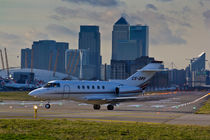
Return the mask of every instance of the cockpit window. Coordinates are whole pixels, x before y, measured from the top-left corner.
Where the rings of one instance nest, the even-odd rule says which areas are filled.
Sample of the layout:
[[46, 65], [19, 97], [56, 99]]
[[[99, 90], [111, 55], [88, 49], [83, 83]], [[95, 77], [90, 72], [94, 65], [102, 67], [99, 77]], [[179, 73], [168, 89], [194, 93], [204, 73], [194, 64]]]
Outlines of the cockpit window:
[[51, 88], [56, 87], [60, 87], [60, 84], [58, 83], [48, 83], [43, 87], [46, 88]]

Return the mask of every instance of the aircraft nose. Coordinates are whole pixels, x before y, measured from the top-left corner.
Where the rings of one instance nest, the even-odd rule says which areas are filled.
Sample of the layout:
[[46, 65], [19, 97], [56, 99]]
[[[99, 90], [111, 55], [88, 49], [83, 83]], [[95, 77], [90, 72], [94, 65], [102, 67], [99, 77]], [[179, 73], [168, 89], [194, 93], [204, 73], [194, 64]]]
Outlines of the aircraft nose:
[[27, 95], [34, 96], [36, 97], [40, 92], [38, 90], [34, 90], [32, 91]]

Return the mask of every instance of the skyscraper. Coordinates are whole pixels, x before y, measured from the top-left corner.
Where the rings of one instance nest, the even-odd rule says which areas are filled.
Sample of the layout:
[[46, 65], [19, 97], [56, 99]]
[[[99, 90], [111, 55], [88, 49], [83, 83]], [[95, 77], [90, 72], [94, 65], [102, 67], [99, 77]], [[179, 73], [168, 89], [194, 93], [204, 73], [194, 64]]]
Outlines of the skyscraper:
[[100, 37], [99, 26], [92, 26], [82, 25], [84, 26], [80, 26], [79, 41], [79, 49], [84, 49], [88, 50], [90, 55], [89, 58], [89, 66], [93, 68], [94, 66], [95, 72], [95, 77], [94, 75], [93, 79], [100, 79], [100, 69], [101, 63], [100, 46]]
[[145, 25], [145, 26], [140, 25], [136, 25], [134, 26], [130, 26], [130, 40], [135, 40], [137, 41], [139, 46], [137, 47], [139, 48], [138, 52], [139, 54], [137, 55], [142, 56], [148, 56], [149, 42], [149, 27]]
[[205, 71], [206, 59], [206, 53], [202, 52], [197, 58], [192, 60], [191, 65], [191, 71], [202, 72], [200, 71]]
[[28, 48], [24, 49], [21, 49], [21, 68], [31, 68], [31, 54], [32, 50]]
[[[40, 69], [49, 70], [53, 71], [54, 69], [55, 63], [56, 65], [56, 71], [59, 72], [65, 73], [65, 52], [68, 48], [68, 43], [62, 42], [57, 42], [53, 40], [42, 40], [38, 41], [34, 41], [32, 46], [33, 60], [33, 68]], [[56, 57], [57, 59], [57, 65], [56, 62]]]
[[129, 24], [124, 17], [122, 17], [114, 24], [112, 34], [112, 60], [116, 60], [117, 59], [118, 49], [117, 49], [119, 45], [119, 41], [125, 40], [129, 40], [129, 26], [130, 26]]
[[[130, 75], [126, 75], [126, 73], [129, 73], [124, 69], [130, 69], [130, 67], [129, 63], [143, 56], [148, 56], [148, 51], [149, 41], [148, 36], [149, 38], [149, 30], [148, 26], [140, 26], [142, 25], [130, 26], [129, 24], [124, 17], [122, 17], [114, 24], [112, 34], [112, 50], [111, 69], [111, 78], [114, 79], [122, 79]], [[124, 62], [126, 62], [126, 65], [124, 65]]]
[[206, 61], [206, 53], [202, 52], [204, 53], [202, 53], [196, 58], [190, 59], [190, 64], [186, 69], [186, 75], [187, 85], [191, 87], [199, 86], [206, 83], [206, 73], [205, 69]]
[[134, 60], [139, 57], [141, 56], [139, 52], [140, 49], [139, 48], [140, 45], [138, 44], [139, 42], [135, 40], [122, 40], [118, 41], [118, 44], [116, 48], [116, 52], [114, 56], [115, 56], [115, 59], [111, 59], [114, 60]]

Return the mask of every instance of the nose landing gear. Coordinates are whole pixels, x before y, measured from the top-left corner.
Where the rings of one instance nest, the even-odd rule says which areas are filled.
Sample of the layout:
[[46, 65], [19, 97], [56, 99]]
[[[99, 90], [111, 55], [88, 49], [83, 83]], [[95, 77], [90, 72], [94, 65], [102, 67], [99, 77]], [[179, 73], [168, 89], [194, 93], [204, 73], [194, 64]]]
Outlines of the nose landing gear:
[[50, 109], [50, 104], [48, 102], [46, 105], [45, 103], [45, 108], [48, 109]]

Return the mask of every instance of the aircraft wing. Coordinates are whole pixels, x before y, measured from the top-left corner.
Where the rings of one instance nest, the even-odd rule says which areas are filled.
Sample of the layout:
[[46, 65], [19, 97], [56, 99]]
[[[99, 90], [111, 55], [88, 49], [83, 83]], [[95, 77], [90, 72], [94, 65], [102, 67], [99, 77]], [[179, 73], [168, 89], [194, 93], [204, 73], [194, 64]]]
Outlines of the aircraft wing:
[[158, 95], [160, 96], [148, 95], [144, 95], [146, 96], [131, 97], [120, 97], [114, 98], [113, 97], [112, 102], [118, 102], [133, 101], [139, 102], [142, 101], [152, 101], [164, 99], [169, 97]]
[[109, 103], [117, 103], [127, 101], [131, 100], [129, 101], [132, 101], [138, 99], [138, 97], [106, 97], [108, 98], [104, 97], [85, 97], [84, 99], [89, 102], [94, 102]]
[[114, 98], [113, 97], [112, 102], [122, 102], [129, 101], [133, 101], [138, 99], [138, 97], [116, 97], [118, 98]]
[[92, 102], [96, 101], [106, 103], [118, 103], [128, 101], [138, 101], [136, 102], [143, 101], [147, 101], [160, 100], [165, 98], [169, 98], [165, 96], [156, 96], [152, 95], [152, 96], [147, 95], [145, 96], [129, 97], [113, 97], [109, 98], [111, 97], [106, 98], [94, 97], [86, 97], [85, 100], [88, 101], [94, 101]]

